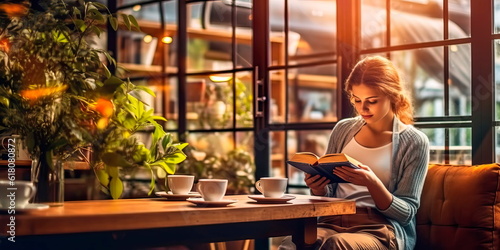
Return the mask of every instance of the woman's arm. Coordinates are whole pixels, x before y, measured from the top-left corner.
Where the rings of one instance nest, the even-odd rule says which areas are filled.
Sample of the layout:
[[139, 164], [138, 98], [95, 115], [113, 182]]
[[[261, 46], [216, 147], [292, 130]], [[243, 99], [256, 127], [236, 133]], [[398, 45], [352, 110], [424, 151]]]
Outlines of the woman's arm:
[[339, 167], [334, 170], [334, 173], [343, 179], [357, 185], [366, 186], [375, 204], [379, 210], [384, 210], [388, 208], [392, 202], [393, 198], [391, 193], [390, 193], [382, 182], [368, 166], [364, 165], [359, 165], [360, 169], [354, 169], [350, 167]]

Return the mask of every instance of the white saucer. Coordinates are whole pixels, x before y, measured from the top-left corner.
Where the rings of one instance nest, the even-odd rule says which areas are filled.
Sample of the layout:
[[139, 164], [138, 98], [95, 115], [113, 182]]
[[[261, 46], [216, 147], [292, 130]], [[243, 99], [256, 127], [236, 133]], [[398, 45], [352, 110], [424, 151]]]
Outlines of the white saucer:
[[281, 197], [276, 198], [272, 197], [265, 197], [262, 195], [249, 195], [248, 197], [258, 202], [259, 203], [286, 203], [291, 200], [295, 199], [296, 197], [292, 195], [285, 195]]
[[186, 200], [194, 204], [195, 204], [200, 207], [215, 207], [226, 206], [237, 202], [237, 200], [227, 200], [211, 201], [206, 201], [202, 198], [189, 198]]
[[30, 203], [23, 208], [17, 208], [13, 209], [5, 208], [0, 208], [0, 213], [8, 213], [10, 209], [11, 211], [15, 210], [16, 213], [21, 212], [26, 212], [35, 210], [39, 210], [48, 209], [50, 206], [48, 204]]
[[162, 192], [155, 192], [156, 195], [161, 197], [166, 198], [169, 200], [180, 201], [185, 200], [189, 198], [196, 197], [201, 197], [201, 195], [197, 192], [191, 192], [187, 194], [172, 194], [169, 190], [169, 192], [160, 191]]

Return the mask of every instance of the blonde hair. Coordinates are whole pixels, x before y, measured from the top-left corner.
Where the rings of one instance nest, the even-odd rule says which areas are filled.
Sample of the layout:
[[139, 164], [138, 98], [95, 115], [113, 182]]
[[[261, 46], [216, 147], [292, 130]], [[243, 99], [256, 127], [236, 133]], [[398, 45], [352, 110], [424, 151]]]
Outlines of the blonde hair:
[[350, 100], [352, 101], [352, 86], [363, 84], [376, 89], [387, 95], [391, 103], [392, 110], [401, 121], [406, 124], [413, 124], [413, 106], [410, 98], [403, 87], [404, 82], [401, 78], [397, 69], [389, 59], [379, 56], [373, 56], [371, 57], [367, 57], [358, 62], [353, 69], [347, 79], [344, 90], [346, 91]]

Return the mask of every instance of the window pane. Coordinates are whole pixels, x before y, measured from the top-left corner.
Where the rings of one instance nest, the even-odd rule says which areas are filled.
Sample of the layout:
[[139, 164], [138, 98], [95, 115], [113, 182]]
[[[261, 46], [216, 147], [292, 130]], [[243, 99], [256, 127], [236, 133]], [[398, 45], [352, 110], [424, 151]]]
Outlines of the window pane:
[[471, 62], [470, 44], [466, 44], [462, 45], [449, 45], [449, 72], [450, 78], [448, 82], [449, 86], [449, 98], [450, 116], [458, 115], [457, 116], [471, 115]]
[[[472, 164], [471, 155], [471, 128], [436, 128], [434, 129], [420, 129], [428, 136], [430, 143], [430, 163], [462, 164]], [[449, 146], [447, 149], [445, 142], [447, 137]]]
[[[270, 119], [271, 123], [285, 123], [285, 117], [284, 112], [285, 114], [286, 96], [286, 87], [285, 70], [270, 71], [270, 82], [271, 80], [270, 93], [271, 98], [270, 107]], [[288, 108], [292, 109], [295, 107], [291, 106]]]
[[236, 43], [235, 68], [245, 68], [252, 67], [253, 63], [253, 46], [252, 48], [253, 35], [251, 27], [252, 14], [250, 6], [252, 1], [248, 1], [250, 4], [237, 4], [236, 13], [236, 27], [238, 27], [235, 31]]
[[[153, 78], [153, 79], [158, 81], [158, 84], [155, 86], [158, 94], [159, 92], [163, 93], [158, 98], [162, 97], [162, 104], [163, 108], [162, 109], [163, 113], [167, 120], [167, 124], [166, 129], [178, 129], [178, 106], [177, 89], [178, 83], [177, 78], [173, 77], [169, 78], [159, 78], [161, 79]], [[167, 81], [163, 83], [161, 80]]]
[[449, 21], [448, 19], [449, 38], [453, 39], [458, 38], [470, 37], [470, 0], [448, 0], [448, 9]]
[[494, 73], [495, 85], [495, 93], [496, 91], [495, 100], [495, 106], [496, 120], [500, 120], [500, 40], [495, 40], [494, 44], [495, 52], [495, 69]]
[[285, 177], [285, 169], [284, 171], [285, 165], [285, 131], [271, 131], [270, 133], [271, 161], [271, 176], [278, 177]]
[[[159, 4], [154, 2], [154, 4], [138, 5], [139, 8], [120, 9], [120, 13], [125, 14], [132, 14], [137, 20], [141, 28], [141, 32], [135, 31], [129, 31], [122, 29], [118, 29], [117, 60], [121, 65], [121, 66], [128, 70], [126, 77], [141, 76], [159, 74], [161, 61], [154, 58], [160, 52], [158, 43], [161, 41], [160, 23], [159, 22], [160, 19], [158, 10]], [[150, 65], [159, 65], [154, 67]]]
[[432, 163], [444, 163], [444, 158], [441, 153], [443, 153], [445, 148], [444, 143], [445, 133], [445, 129], [443, 128], [434, 128], [430, 129], [419, 129], [426, 134], [429, 139], [430, 145], [430, 158], [429, 162]]
[[325, 65], [312, 67], [304, 67], [296, 69], [289, 73], [288, 78], [289, 83], [288, 94], [288, 115], [289, 122], [316, 122], [337, 121], [337, 79], [335, 75], [336, 64]]
[[391, 59], [401, 71], [407, 85], [406, 89], [412, 93], [415, 105], [415, 112], [416, 116], [425, 117], [440, 116], [444, 116], [444, 97], [443, 74], [444, 70], [443, 55], [443, 47], [436, 47], [432, 48], [427, 48], [411, 50], [391, 52]]
[[[294, 154], [298, 152], [310, 152], [314, 153], [319, 156], [324, 155], [328, 144], [328, 141], [331, 130], [306, 130], [302, 131], [288, 131], [288, 159]], [[304, 173], [300, 171], [289, 165], [288, 168], [289, 183], [295, 185], [299, 184], [305, 185], [304, 180]]]
[[[317, 1], [307, 1], [307, 3], [300, 1], [289, 1], [289, 29], [294, 35], [290, 37], [289, 49], [294, 50], [297, 56], [308, 57], [308, 62], [324, 60], [313, 55], [320, 53], [330, 53], [334, 56], [336, 49], [336, 1]], [[282, 1], [269, 1], [271, 5], [277, 4]], [[277, 31], [284, 30], [282, 28]]]
[[232, 127], [233, 111], [233, 90], [232, 86], [234, 81], [231, 74], [220, 74], [218, 75], [206, 75], [204, 76], [200, 75], [188, 78], [186, 87], [187, 101], [187, 112], [186, 116], [188, 121], [188, 129], [215, 129], [228, 128]]
[[361, 48], [364, 49], [383, 47], [387, 46], [387, 41], [386, 36], [387, 28], [386, 15], [387, 17], [386, 6], [386, 1], [370, 0], [362, 0], [361, 11], [361, 26], [362, 30], [361, 35], [362, 42]]
[[[129, 76], [139, 75], [137, 73], [143, 73], [140, 75], [149, 75], [160, 72], [160, 67], [155, 71], [150, 70], [154, 60], [155, 53], [157, 53], [158, 38], [150, 35], [146, 35], [141, 32], [118, 30], [118, 54], [117, 59], [119, 63], [125, 63], [121, 65], [128, 70], [130, 70]], [[156, 61], [155, 64], [159, 65], [160, 61]], [[149, 66], [147, 67], [139, 67], [138, 65]]]
[[286, 33], [284, 27], [285, 29], [285, 13], [284, 4], [284, 0], [276, 0], [270, 1], [269, 7], [271, 27], [270, 40], [275, 41], [270, 48], [271, 52], [271, 66], [284, 65], [285, 61], [284, 55], [285, 37]]
[[[223, 74], [201, 75], [193, 76], [188, 78], [186, 89], [186, 101], [188, 129], [192, 130], [197, 129], [214, 129], [229, 128], [233, 127], [233, 110], [235, 110], [237, 127], [253, 127], [253, 105], [252, 80], [250, 72], [238, 72], [234, 80], [232, 74]], [[234, 108], [234, 101], [233, 96], [236, 97], [236, 106]], [[236, 91], [236, 96], [234, 95], [234, 91]]]
[[[235, 68], [251, 67], [252, 63], [252, 45], [251, 14], [251, 4], [247, 3], [236, 3], [234, 10], [229, 1], [222, 1], [207, 1], [204, 5], [202, 16], [204, 17], [202, 21], [202, 29], [198, 31], [192, 30], [187, 33], [200, 32], [196, 35], [199, 39], [203, 39], [207, 43], [206, 52], [204, 53], [205, 69], [218, 70], [222, 70], [233, 69], [233, 58], [235, 63]], [[233, 57], [233, 36], [235, 40], [234, 49], [236, 53]], [[233, 11], [236, 23], [232, 23]], [[235, 28], [233, 34], [233, 25]]]
[[[148, 21], [154, 23], [160, 23], [159, 8], [159, 3], [142, 3], [146, 1], [128, 0], [123, 1], [118, 1], [117, 6], [120, 7], [126, 5], [130, 6], [132, 4], [137, 4], [132, 7], [124, 9], [119, 10], [127, 14], [131, 14], [139, 21]], [[175, 10], [168, 12], [169, 16], [175, 15]]]
[[[238, 128], [245, 127], [253, 127], [253, 91], [252, 83], [251, 72], [237, 72], [235, 80], [231, 80], [231, 84], [235, 84], [235, 89], [233, 90], [237, 92], [235, 94], [236, 106], [235, 104], [236, 125]], [[233, 101], [231, 99], [231, 104]]]
[[390, 29], [391, 45], [397, 45], [418, 43], [442, 40], [444, 32], [442, 15], [438, 14], [442, 11], [442, 1], [420, 1], [411, 3], [411, 4], [406, 1], [391, 1], [391, 18]]
[[494, 0], [493, 16], [494, 20], [493, 26], [494, 30], [494, 33], [500, 33], [500, 0]]

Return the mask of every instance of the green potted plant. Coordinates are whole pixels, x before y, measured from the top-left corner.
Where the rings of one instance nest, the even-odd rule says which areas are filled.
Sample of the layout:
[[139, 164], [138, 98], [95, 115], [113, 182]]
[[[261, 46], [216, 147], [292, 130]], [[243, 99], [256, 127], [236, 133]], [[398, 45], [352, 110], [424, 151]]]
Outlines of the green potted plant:
[[[154, 111], [138, 98], [138, 92], [143, 91], [154, 96], [153, 92], [147, 88], [126, 82], [120, 86], [114, 94], [111, 102], [101, 99], [102, 104], [101, 109], [109, 106], [109, 111], [101, 111], [110, 115], [103, 116], [98, 124], [92, 143], [95, 152], [92, 164], [99, 180], [105, 192], [109, 193], [114, 198], [119, 198], [123, 191], [123, 184], [120, 177], [120, 170], [130, 170], [142, 167], [151, 171], [150, 194], [155, 187], [155, 170], [160, 170], [172, 175], [176, 169], [176, 165], [186, 159], [186, 155], [182, 151], [188, 143], [174, 143], [171, 134], [166, 132], [156, 120], [166, 120], [162, 117], [155, 116]], [[133, 135], [145, 129], [153, 128], [151, 145], [145, 145]], [[112, 105], [116, 108], [111, 109]]]
[[[159, 118], [151, 115], [154, 111], [145, 109], [137, 98], [132, 97], [137, 90], [151, 92], [146, 88], [136, 86], [115, 76], [108, 69], [108, 65], [117, 63], [104, 49], [95, 48], [88, 38], [100, 36], [107, 23], [114, 29], [118, 29], [118, 17], [110, 13], [105, 5], [95, 2], [51, 0], [17, 3], [0, 3], [0, 107], [0, 112], [3, 116], [0, 120], [0, 133], [20, 134], [24, 140], [33, 161], [32, 170], [32, 180], [37, 186], [38, 191], [34, 202], [48, 202], [60, 200], [63, 180], [62, 162], [83, 148], [91, 146], [95, 152], [92, 163], [101, 182], [113, 198], [119, 198], [121, 191], [118, 171], [120, 167], [145, 166], [158, 166], [170, 172], [174, 171], [173, 165], [167, 164], [182, 160], [182, 145], [173, 145], [169, 136], [154, 120]], [[155, 127], [155, 145], [147, 149], [136, 140], [129, 139], [129, 134], [144, 125], [151, 125]], [[123, 14], [119, 17], [128, 28], [138, 27], [137, 21], [130, 15]], [[131, 153], [133, 160], [121, 158], [109, 153], [110, 149], [122, 153]], [[137, 155], [147, 153], [151, 156], [138, 159]], [[101, 56], [107, 59], [106, 63], [101, 60]], [[125, 145], [116, 145], [124, 141]], [[171, 157], [177, 160], [168, 161]]]

